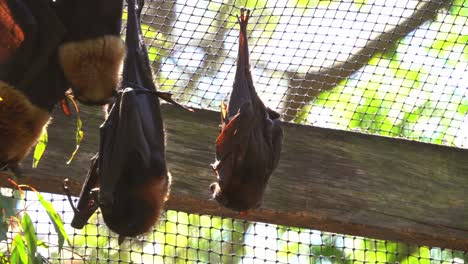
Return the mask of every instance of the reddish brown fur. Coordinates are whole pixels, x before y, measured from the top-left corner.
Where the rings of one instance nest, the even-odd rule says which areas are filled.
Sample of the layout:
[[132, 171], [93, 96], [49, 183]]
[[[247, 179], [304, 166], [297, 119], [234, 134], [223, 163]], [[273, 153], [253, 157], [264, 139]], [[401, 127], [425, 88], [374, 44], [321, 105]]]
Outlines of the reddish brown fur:
[[14, 165], [21, 161], [29, 152], [31, 147], [34, 145], [49, 121], [50, 116], [48, 112], [32, 104], [26, 96], [21, 92], [4, 82], [0, 80], [0, 97], [2, 98], [0, 102], [0, 162], [7, 162]]
[[108, 102], [115, 92], [120, 79], [119, 75], [125, 54], [125, 47], [120, 37], [108, 35], [93, 39], [76, 42], [71, 42], [63, 44], [59, 49], [59, 59], [66, 77], [70, 82], [76, 98], [83, 103], [94, 104], [103, 104]]
[[127, 190], [117, 191], [117, 196], [113, 206], [107, 210], [101, 207], [106, 225], [113, 231], [122, 236], [132, 237], [146, 233], [158, 222], [160, 215], [165, 203], [169, 196], [170, 190], [171, 177], [168, 172], [168, 177], [163, 176], [157, 177], [152, 177], [149, 182], [141, 182], [141, 184], [135, 185], [120, 186]]
[[14, 52], [21, 44], [24, 40], [24, 33], [18, 24], [14, 20], [14, 18], [5, 0], [0, 0], [0, 36], [2, 36], [0, 39], [0, 64], [5, 62]]
[[227, 208], [242, 212], [259, 207], [262, 202], [262, 198], [269, 179], [273, 171], [278, 165], [281, 149], [283, 135], [279, 118], [279, 114], [265, 107], [255, 90], [250, 69], [247, 33], [247, 28], [250, 11], [241, 8], [238, 20], [240, 26], [239, 47], [236, 74], [228, 106], [222, 105], [221, 132], [216, 141], [216, 160], [212, 166], [217, 176], [217, 182], [210, 185], [214, 199]]

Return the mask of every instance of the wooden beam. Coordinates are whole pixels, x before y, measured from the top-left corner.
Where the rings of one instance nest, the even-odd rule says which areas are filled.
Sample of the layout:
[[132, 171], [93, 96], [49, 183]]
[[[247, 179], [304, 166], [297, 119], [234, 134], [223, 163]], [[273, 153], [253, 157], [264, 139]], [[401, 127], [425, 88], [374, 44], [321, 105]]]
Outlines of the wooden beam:
[[[463, 250], [468, 250], [468, 197], [466, 193], [468, 185], [468, 150], [440, 146], [410, 141], [328, 129], [290, 124], [285, 124], [285, 140], [280, 164], [272, 177], [266, 192], [262, 208], [243, 216], [222, 207], [210, 199], [209, 184], [216, 179], [209, 165], [214, 159], [214, 142], [218, 133], [219, 113], [199, 109], [193, 114], [166, 104], [162, 108], [167, 132], [167, 155], [168, 165], [173, 176], [172, 195], [165, 208], [193, 213], [216, 215], [320, 230], [382, 239], [402, 241], [406, 243]], [[69, 177], [73, 194], [78, 195], [92, 157], [98, 148], [98, 127], [103, 120], [100, 108], [83, 108], [81, 114], [85, 136], [77, 155], [70, 165], [65, 164], [74, 149], [75, 120], [57, 112], [49, 130], [49, 145], [37, 169], [30, 169], [30, 159], [23, 163], [24, 173], [27, 177], [20, 180], [46, 192], [62, 193], [62, 180]], [[2, 186], [11, 186], [2, 179]]]

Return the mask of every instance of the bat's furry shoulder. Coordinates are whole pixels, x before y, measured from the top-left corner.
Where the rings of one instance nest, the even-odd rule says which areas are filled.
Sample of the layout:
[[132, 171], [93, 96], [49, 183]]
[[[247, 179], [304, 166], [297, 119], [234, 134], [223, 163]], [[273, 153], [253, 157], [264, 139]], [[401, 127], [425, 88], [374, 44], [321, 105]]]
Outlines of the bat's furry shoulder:
[[31, 148], [36, 142], [46, 127], [50, 118], [49, 112], [34, 105], [30, 101], [23, 93], [5, 82], [0, 80], [0, 147], [0, 163], [8, 163], [14, 166], [23, 159], [29, 152]]
[[120, 79], [120, 73], [126, 51], [124, 43], [119, 36], [107, 35], [102, 37], [74, 42], [69, 42], [62, 44], [59, 48], [59, 61], [66, 77], [71, 84], [75, 97], [82, 103], [94, 105], [101, 105], [107, 103], [114, 94]]

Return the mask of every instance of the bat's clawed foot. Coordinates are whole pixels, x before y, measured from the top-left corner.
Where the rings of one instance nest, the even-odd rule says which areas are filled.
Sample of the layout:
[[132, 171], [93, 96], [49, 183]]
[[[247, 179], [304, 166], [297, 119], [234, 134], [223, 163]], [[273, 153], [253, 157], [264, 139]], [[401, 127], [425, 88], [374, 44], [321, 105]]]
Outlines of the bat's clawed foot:
[[210, 185], [210, 190], [214, 198], [220, 191], [220, 188], [218, 184], [218, 183], [215, 182]]
[[241, 8], [240, 11], [240, 18], [238, 14], [237, 16], [239, 23], [247, 23], [250, 16], [250, 12], [251, 12], [250, 10], [245, 8]]
[[65, 194], [66, 195], [72, 209], [75, 214], [78, 213], [78, 209], [75, 206], [72, 200], [70, 191], [68, 185], [69, 180], [70, 179], [66, 178], [63, 183], [63, 190]]
[[217, 174], [217, 172], [219, 169], [221, 162], [220, 160], [216, 160], [214, 163], [210, 164], [211, 167], [213, 171]]

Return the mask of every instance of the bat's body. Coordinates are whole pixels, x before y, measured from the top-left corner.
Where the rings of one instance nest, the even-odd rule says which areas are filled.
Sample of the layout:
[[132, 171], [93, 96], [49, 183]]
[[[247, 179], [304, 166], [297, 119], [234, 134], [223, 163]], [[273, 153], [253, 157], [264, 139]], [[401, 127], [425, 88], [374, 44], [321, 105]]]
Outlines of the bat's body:
[[123, 0], [56, 0], [53, 5], [62, 22], [68, 30], [63, 43], [58, 50], [58, 59], [65, 75], [74, 93], [75, 98], [83, 103], [93, 105], [101, 105], [107, 103], [114, 95], [119, 83], [119, 75], [125, 53], [125, 48], [123, 42], [120, 38], [121, 21], [123, 5]]
[[119, 95], [110, 110], [107, 118], [101, 128], [101, 139], [99, 152], [93, 163], [87, 180], [82, 190], [72, 226], [81, 229], [99, 206], [103, 214], [104, 221], [110, 229], [119, 234], [122, 239], [127, 236], [135, 236], [149, 231], [159, 218], [162, 209], [169, 194], [170, 176], [166, 167], [165, 156], [165, 138], [158, 96], [159, 95], [153, 82], [151, 69], [139, 22], [143, 1], [139, 0], [136, 8], [135, 0], [128, 0], [128, 19], [126, 40], [127, 50], [127, 56], [125, 60], [121, 87]]
[[120, 28], [122, 12], [122, 0], [0, 0], [0, 99], [0, 161], [0, 169], [14, 169], [29, 152], [48, 123], [52, 109], [63, 97], [71, 85], [77, 99], [88, 104], [101, 104], [113, 97], [118, 86], [119, 74], [125, 52], [125, 48], [120, 37]]
[[[65, 29], [47, 0], [0, 0], [0, 98], [3, 98], [0, 102], [0, 169], [15, 169], [20, 161], [29, 153], [30, 148], [34, 145], [46, 126], [50, 117], [50, 112], [55, 104], [62, 98], [66, 89], [66, 83], [56, 58], [56, 50], [65, 35]], [[54, 32], [54, 34], [47, 34], [47, 32]]]
[[278, 163], [281, 149], [283, 135], [279, 118], [279, 114], [265, 107], [256, 92], [253, 83], [249, 62], [249, 54], [247, 40], [247, 28], [249, 12], [241, 8], [241, 15], [239, 19], [240, 26], [239, 49], [236, 75], [233, 88], [227, 109], [222, 110], [221, 132], [216, 141], [216, 162], [212, 165], [218, 176], [218, 181], [210, 186], [215, 199], [226, 207], [239, 211], [243, 211], [260, 206], [265, 188], [269, 178]]

